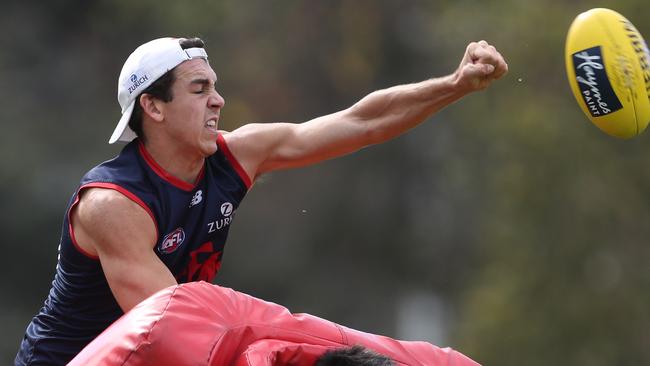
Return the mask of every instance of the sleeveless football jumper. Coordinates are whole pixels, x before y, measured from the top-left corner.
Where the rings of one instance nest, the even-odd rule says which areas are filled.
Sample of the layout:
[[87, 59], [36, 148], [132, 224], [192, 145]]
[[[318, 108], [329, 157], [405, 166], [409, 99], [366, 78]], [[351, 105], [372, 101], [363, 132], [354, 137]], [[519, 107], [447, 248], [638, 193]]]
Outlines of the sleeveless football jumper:
[[64, 365], [113, 322], [123, 314], [110, 289], [101, 267], [99, 258], [84, 251], [76, 242], [70, 221], [70, 213], [77, 203], [83, 190], [90, 188], [114, 189], [140, 205], [151, 217], [157, 229], [157, 242], [152, 249], [180, 283], [195, 281], [212, 281], [219, 269], [229, 228], [238, 207], [251, 185], [251, 181], [229, 150], [222, 135], [217, 138], [218, 151], [207, 159], [194, 185], [190, 184], [172, 176], [161, 168], [148, 153], [141, 141], [137, 139], [126, 145], [118, 156], [93, 168], [82, 179], [79, 187], [72, 197], [64, 217], [55, 277], [44, 305], [29, 325], [15, 361], [16, 365], [48, 364]]

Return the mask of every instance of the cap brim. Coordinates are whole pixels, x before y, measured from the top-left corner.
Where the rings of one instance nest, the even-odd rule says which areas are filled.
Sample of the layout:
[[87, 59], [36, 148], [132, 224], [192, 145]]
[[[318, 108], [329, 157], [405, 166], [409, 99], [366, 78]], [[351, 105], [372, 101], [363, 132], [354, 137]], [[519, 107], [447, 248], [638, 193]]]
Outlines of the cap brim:
[[128, 142], [134, 139], [136, 135], [128, 126], [129, 121], [135, 105], [135, 100], [129, 104], [129, 105], [124, 112], [115, 129], [112, 135], [109, 140], [109, 144], [112, 144], [118, 141]]

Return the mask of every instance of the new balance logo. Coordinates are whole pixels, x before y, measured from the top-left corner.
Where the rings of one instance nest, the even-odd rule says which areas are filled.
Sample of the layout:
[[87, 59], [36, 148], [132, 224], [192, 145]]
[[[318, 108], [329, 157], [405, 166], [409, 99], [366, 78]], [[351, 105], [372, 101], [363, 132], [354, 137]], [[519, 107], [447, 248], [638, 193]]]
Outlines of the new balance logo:
[[198, 203], [202, 202], [203, 197], [202, 196], [202, 190], [198, 190], [193, 197], [190, 203], [189, 207], [191, 207], [198, 204]]

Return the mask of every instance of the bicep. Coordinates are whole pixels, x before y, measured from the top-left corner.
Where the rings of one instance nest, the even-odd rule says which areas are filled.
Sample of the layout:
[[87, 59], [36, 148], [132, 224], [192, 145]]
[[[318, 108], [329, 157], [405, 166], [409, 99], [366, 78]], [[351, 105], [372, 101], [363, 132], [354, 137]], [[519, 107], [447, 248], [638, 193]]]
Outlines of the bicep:
[[141, 206], [115, 191], [97, 189], [84, 193], [73, 215], [75, 234], [79, 244], [93, 249], [98, 255], [102, 268], [112, 292], [122, 309], [126, 311], [158, 290], [176, 283], [173, 277], [162, 261], [156, 256], [153, 248], [157, 237], [156, 229], [152, 219]]
[[246, 125], [224, 136], [231, 150], [251, 177], [255, 177], [270, 171], [304, 166], [353, 152], [371, 143], [371, 131], [365, 123], [345, 110], [317, 118], [300, 124], [292, 123], [274, 123]]

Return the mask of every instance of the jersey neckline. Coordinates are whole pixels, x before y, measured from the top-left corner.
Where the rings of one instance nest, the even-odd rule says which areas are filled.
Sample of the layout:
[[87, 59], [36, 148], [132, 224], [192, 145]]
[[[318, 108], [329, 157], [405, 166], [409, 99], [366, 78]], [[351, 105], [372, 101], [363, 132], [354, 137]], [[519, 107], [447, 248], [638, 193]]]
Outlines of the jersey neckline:
[[149, 153], [146, 149], [142, 141], [138, 139], [138, 149], [140, 153], [144, 160], [151, 169], [162, 179], [179, 189], [190, 192], [194, 190], [203, 177], [205, 169], [205, 161], [204, 163], [194, 183], [194, 184], [189, 183], [184, 181], [180, 179], [168, 172], [158, 164], [155, 160]]

